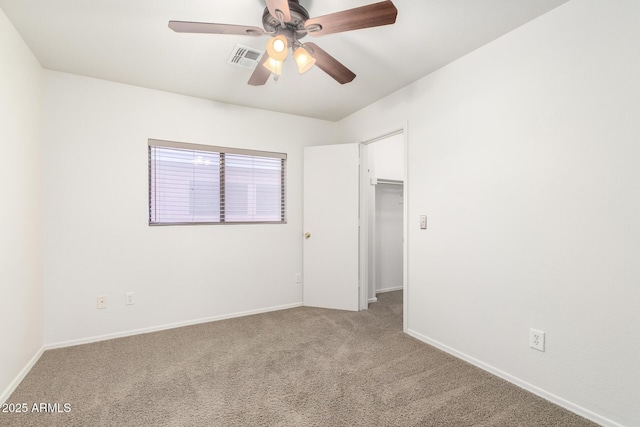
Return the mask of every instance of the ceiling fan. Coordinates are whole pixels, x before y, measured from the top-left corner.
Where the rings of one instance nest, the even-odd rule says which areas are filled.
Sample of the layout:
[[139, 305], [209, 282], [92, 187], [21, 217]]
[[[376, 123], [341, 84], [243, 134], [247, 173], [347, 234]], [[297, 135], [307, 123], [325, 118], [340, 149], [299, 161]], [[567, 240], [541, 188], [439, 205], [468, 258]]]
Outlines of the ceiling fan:
[[366, 28], [388, 25], [396, 22], [397, 10], [392, 1], [388, 0], [314, 18], [310, 18], [306, 9], [299, 4], [299, 0], [265, 0], [266, 4], [262, 19], [264, 28], [249, 26], [225, 24], [178, 21], [169, 21], [169, 27], [176, 32], [243, 35], [254, 36], [272, 36], [267, 43], [266, 50], [247, 83], [254, 86], [264, 85], [272, 74], [280, 75], [283, 63], [288, 55], [288, 49], [291, 48], [300, 73], [304, 73], [315, 65], [341, 84], [351, 82], [356, 76], [353, 72], [314, 43], [299, 41], [306, 36], [318, 36]]

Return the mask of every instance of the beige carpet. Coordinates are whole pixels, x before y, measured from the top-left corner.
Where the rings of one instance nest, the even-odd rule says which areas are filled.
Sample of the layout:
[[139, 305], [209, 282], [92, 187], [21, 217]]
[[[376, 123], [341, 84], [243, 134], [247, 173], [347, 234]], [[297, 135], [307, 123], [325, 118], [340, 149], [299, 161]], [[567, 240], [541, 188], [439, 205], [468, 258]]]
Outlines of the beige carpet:
[[381, 293], [368, 311], [355, 313], [305, 307], [158, 332], [46, 352], [6, 403], [26, 403], [30, 411], [33, 403], [58, 403], [62, 412], [66, 402], [70, 405], [70, 413], [0, 414], [0, 425], [27, 426], [355, 426], [591, 426], [590, 422], [483, 371], [416, 340], [402, 333], [402, 292]]

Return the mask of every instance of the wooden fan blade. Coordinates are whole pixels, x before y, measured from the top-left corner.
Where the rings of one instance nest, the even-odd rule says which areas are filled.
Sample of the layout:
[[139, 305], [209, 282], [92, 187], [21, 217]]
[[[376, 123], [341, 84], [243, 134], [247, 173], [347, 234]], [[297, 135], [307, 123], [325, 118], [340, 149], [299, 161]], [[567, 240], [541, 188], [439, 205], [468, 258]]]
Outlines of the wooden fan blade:
[[270, 14], [277, 19], [281, 19], [279, 17], [278, 11], [282, 12], [282, 19], [285, 23], [291, 21], [290, 9], [288, 4], [288, 0], [266, 0], [266, 4]]
[[317, 66], [341, 84], [349, 83], [357, 76], [341, 63], [319, 47], [314, 43], [304, 43], [305, 48], [316, 61], [315, 65]]
[[308, 35], [317, 36], [324, 35], [360, 29], [387, 25], [395, 23], [397, 14], [397, 10], [392, 1], [387, 0], [369, 5], [351, 9], [310, 19], [305, 22], [305, 28], [309, 31]]
[[253, 26], [247, 26], [226, 24], [208, 23], [177, 21], [169, 21], [168, 27], [177, 32], [184, 33], [199, 33], [220, 34], [243, 35], [259, 36], [267, 34], [262, 28]]
[[268, 58], [268, 54], [265, 52], [262, 57], [260, 61], [257, 65], [248, 82], [249, 85], [256, 86], [260, 86], [265, 84], [268, 80], [271, 74], [271, 72], [266, 68], [263, 65]]

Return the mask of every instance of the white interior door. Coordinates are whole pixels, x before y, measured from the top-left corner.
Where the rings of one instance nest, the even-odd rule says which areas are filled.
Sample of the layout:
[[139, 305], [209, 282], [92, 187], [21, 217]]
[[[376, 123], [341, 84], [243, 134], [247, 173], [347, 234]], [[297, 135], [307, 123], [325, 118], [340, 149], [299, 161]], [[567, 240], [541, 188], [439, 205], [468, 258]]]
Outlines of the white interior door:
[[303, 283], [303, 305], [345, 310], [358, 311], [359, 247], [359, 145], [356, 143], [325, 146], [306, 147], [304, 153], [304, 229], [305, 233], [303, 253], [304, 278]]

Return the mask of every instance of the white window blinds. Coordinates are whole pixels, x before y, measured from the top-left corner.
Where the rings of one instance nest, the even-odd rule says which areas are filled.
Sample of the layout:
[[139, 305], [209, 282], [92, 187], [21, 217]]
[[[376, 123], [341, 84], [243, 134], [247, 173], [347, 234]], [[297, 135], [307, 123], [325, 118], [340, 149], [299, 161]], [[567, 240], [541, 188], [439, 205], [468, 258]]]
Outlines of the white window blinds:
[[154, 140], [149, 140], [149, 225], [243, 223], [285, 223], [285, 200], [286, 154], [200, 145]]

